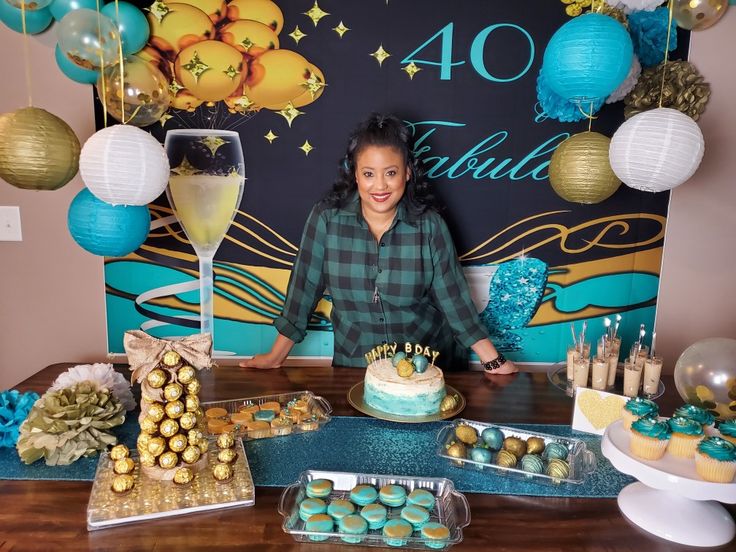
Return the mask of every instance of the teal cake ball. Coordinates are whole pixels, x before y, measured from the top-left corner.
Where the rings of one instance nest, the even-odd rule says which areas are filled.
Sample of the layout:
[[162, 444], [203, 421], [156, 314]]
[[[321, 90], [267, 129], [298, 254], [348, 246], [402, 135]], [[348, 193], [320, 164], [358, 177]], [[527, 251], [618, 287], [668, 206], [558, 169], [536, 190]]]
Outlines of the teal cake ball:
[[427, 369], [429, 362], [426, 356], [420, 354], [416, 355], [412, 358], [412, 362], [414, 365], [416, 373], [424, 373]]
[[470, 459], [476, 462], [490, 464], [492, 459], [492, 455], [491, 451], [487, 448], [483, 447], [473, 447], [470, 452]]
[[482, 431], [481, 437], [482, 439], [491, 451], [497, 451], [502, 448], [504, 439], [504, 435], [502, 431], [497, 428], [490, 427]]
[[[306, 520], [305, 529], [306, 531], [320, 533], [328, 533], [333, 531], [334, 523], [333, 518], [326, 514], [316, 514], [311, 516]], [[313, 541], [323, 541], [328, 539], [329, 535], [310, 535], [309, 539]]]

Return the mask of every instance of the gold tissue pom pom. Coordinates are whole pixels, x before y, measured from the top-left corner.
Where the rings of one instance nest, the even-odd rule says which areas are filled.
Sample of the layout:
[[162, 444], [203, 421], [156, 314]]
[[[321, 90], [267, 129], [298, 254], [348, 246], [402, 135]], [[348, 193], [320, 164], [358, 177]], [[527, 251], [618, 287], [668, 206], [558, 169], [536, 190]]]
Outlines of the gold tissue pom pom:
[[217, 463], [213, 468], [213, 475], [216, 480], [220, 482], [225, 482], [232, 478], [233, 474], [232, 468], [230, 464], [222, 463]]
[[194, 475], [191, 469], [186, 467], [178, 468], [174, 474], [173, 480], [175, 484], [184, 485], [191, 483], [194, 479]]
[[461, 443], [454, 442], [447, 446], [447, 454], [452, 457], [457, 458], [466, 458], [466, 447]]
[[527, 452], [527, 443], [519, 438], [517, 437], [508, 437], [504, 439], [503, 449], [508, 451], [514, 455], [518, 459], [524, 456]]
[[415, 370], [414, 364], [406, 359], [401, 359], [396, 366], [397, 372], [400, 377], [406, 378], [411, 377]]
[[180, 363], [181, 359], [180, 355], [174, 351], [167, 351], [164, 355], [162, 361], [164, 365], [171, 368], [176, 366]]
[[451, 411], [457, 407], [458, 403], [456, 396], [446, 395], [442, 400], [440, 404], [440, 410], [443, 412]]
[[218, 436], [217, 441], [217, 446], [222, 449], [226, 449], [232, 447], [235, 443], [234, 437], [232, 433], [223, 433]]
[[186, 385], [190, 383], [195, 377], [195, 370], [192, 366], [188, 365], [184, 365], [178, 370], [177, 375], [178, 382], [182, 384]]
[[540, 454], [544, 451], [545, 443], [543, 439], [539, 437], [531, 437], [527, 439], [527, 454]]
[[127, 446], [122, 444], [118, 444], [111, 449], [109, 455], [111, 460], [115, 461], [123, 459], [129, 457], [129, 450]]
[[474, 445], [478, 440], [478, 433], [476, 429], [466, 424], [459, 424], [455, 429], [455, 434], [458, 439], [464, 443], [468, 445]]
[[517, 457], [512, 453], [507, 450], [503, 449], [497, 454], [496, 460], [496, 464], [499, 466], [512, 468], [516, 465], [517, 461]]
[[152, 387], [157, 389], [163, 387], [168, 379], [166, 374], [162, 369], [156, 368], [150, 372], [146, 377], [148, 384]]
[[134, 461], [130, 458], [124, 458], [118, 460], [114, 462], [113, 469], [114, 473], [119, 474], [127, 474], [131, 473], [134, 469], [135, 465]]
[[135, 481], [132, 475], [126, 474], [121, 474], [123, 475], [118, 475], [113, 479], [111, 487], [114, 492], [121, 494], [129, 492], [134, 487]]
[[164, 397], [169, 401], [173, 401], [179, 399], [183, 393], [183, 388], [181, 384], [175, 383], [171, 383], [166, 385], [164, 389]]

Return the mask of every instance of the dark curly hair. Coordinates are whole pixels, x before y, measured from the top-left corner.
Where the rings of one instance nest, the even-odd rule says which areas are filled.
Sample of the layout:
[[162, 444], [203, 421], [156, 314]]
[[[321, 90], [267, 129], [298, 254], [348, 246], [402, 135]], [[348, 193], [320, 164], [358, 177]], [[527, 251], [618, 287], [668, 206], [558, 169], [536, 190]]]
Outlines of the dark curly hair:
[[432, 189], [426, 178], [421, 162], [417, 160], [414, 154], [410, 130], [402, 121], [393, 115], [374, 113], [357, 126], [350, 136], [345, 156], [340, 163], [339, 172], [331, 190], [322, 200], [322, 204], [329, 208], [342, 208], [357, 191], [357, 183], [355, 179], [356, 158], [363, 149], [370, 146], [392, 147], [400, 153], [411, 170], [403, 199], [410, 215], [417, 216], [429, 209], [440, 210]]

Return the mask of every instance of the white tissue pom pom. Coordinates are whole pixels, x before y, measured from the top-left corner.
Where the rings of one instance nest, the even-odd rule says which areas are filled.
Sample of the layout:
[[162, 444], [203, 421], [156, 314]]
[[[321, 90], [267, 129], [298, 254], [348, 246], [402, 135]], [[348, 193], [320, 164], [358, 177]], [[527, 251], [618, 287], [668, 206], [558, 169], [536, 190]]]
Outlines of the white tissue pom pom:
[[616, 90], [606, 99], [605, 103], [608, 104], [622, 100], [635, 86], [639, 78], [642, 69], [638, 57], [634, 54], [631, 68], [626, 78]]

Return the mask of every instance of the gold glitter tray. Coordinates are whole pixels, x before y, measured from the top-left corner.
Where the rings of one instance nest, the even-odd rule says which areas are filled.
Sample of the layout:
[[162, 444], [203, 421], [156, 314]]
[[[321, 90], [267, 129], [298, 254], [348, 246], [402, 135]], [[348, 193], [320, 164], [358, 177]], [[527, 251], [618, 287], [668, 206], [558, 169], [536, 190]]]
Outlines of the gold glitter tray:
[[449, 385], [445, 385], [447, 395], [457, 397], [456, 406], [450, 410], [442, 411], [432, 415], [420, 416], [404, 416], [385, 412], [374, 408], [365, 403], [364, 398], [364, 382], [362, 381], [353, 386], [348, 392], [347, 397], [349, 404], [359, 411], [369, 416], [383, 420], [401, 423], [420, 423], [445, 420], [454, 417], [464, 410], [466, 403], [464, 396], [458, 391]]
[[208, 452], [210, 465], [198, 472], [193, 482], [185, 486], [180, 486], [172, 482], [153, 480], [141, 472], [136, 451], [131, 451], [131, 456], [136, 462], [134, 473], [135, 485], [131, 491], [125, 494], [117, 494], [110, 488], [114, 477], [113, 464], [107, 452], [101, 453], [87, 509], [87, 526], [89, 531], [130, 523], [226, 508], [250, 506], [255, 505], [255, 489], [242, 442], [236, 439], [237, 459], [233, 466], [235, 475], [227, 482], [217, 482], [213, 477], [211, 468], [217, 461], [218, 448], [212, 442]]
[[[466, 497], [456, 490], [452, 481], [445, 478], [432, 478], [309, 470], [301, 473], [298, 480], [284, 490], [281, 496], [278, 509], [284, 520], [282, 526], [284, 532], [291, 535], [297, 542], [324, 544], [331, 543], [343, 546], [347, 544], [364, 546], [428, 550], [434, 548], [445, 549], [463, 540], [463, 529], [469, 525], [471, 520], [470, 510]], [[430, 514], [430, 521], [444, 524], [449, 530], [449, 538], [440, 545], [422, 537], [419, 531], [413, 532], [411, 536], [399, 539], [403, 542], [388, 544], [380, 529], [369, 529], [365, 535], [348, 535], [337, 532], [322, 532], [306, 531], [305, 522], [299, 517], [299, 505], [306, 497], [306, 484], [315, 479], [327, 479], [333, 482], [333, 490], [325, 502], [337, 499], [349, 499], [350, 491], [357, 485], [371, 485], [377, 490], [386, 485], [401, 485], [409, 493], [415, 489], [424, 489], [435, 495], [435, 505]], [[389, 520], [399, 517], [402, 507], [387, 507]], [[358, 539], [359, 542], [345, 542], [342, 537]]]
[[[200, 406], [205, 410], [216, 407], [224, 408], [230, 415], [238, 412], [241, 407], [253, 405], [260, 405], [267, 402], [277, 402], [283, 407], [293, 400], [303, 399], [307, 402], [310, 418], [299, 424], [294, 424], [290, 427], [267, 430], [249, 431], [244, 426], [236, 425], [235, 432], [244, 440], [267, 438], [318, 430], [331, 420], [332, 407], [327, 400], [309, 391], [294, 392], [259, 396], [220, 401], [203, 402]], [[206, 426], [206, 420], [202, 429], [207, 433], [211, 433]]]
[[[595, 471], [597, 467], [597, 462], [595, 454], [589, 450], [582, 440], [541, 433], [529, 432], [521, 429], [462, 419], [458, 419], [439, 430], [437, 437], [437, 454], [451, 462], [454, 466], [476, 470], [486, 470], [496, 474], [536, 483], [556, 485], [565, 484], [582, 484], [586, 476]], [[516, 437], [524, 441], [532, 437], [542, 438], [546, 446], [550, 443], [555, 442], [567, 447], [568, 453], [566, 460], [569, 465], [569, 475], [565, 478], [554, 477], [545, 473], [537, 473], [522, 470], [519, 458], [515, 467], [507, 467], [494, 464], [498, 452], [492, 452], [492, 462], [488, 463], [474, 460], [470, 456], [471, 447], [467, 446], [467, 457], [454, 457], [447, 448], [452, 444], [459, 441], [455, 434], [455, 429], [462, 424], [469, 425], [478, 431], [478, 442], [483, 442], [481, 435], [484, 430], [490, 428], [499, 429], [505, 437]], [[545, 470], [548, 464], [548, 460], [542, 460]]]

